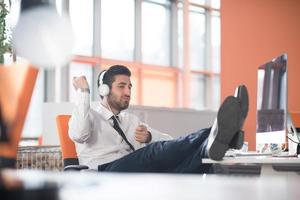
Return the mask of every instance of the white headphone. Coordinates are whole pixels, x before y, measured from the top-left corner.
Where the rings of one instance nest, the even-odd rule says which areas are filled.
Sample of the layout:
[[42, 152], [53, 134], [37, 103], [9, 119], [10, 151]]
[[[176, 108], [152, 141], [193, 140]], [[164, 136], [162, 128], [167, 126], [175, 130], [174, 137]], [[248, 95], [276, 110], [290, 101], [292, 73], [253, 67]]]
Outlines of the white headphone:
[[103, 83], [103, 79], [105, 74], [107, 71], [107, 70], [103, 71], [102, 71], [99, 78], [99, 85], [98, 89], [100, 96], [104, 96], [103, 97], [108, 95], [110, 91], [110, 89], [108, 85]]

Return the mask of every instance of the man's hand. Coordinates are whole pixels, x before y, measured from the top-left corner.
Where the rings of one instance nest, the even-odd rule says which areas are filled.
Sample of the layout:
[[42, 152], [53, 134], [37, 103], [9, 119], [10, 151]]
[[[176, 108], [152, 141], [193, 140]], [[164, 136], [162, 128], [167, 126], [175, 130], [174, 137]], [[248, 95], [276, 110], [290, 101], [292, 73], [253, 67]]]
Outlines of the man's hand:
[[76, 90], [80, 88], [81, 89], [89, 89], [89, 86], [85, 76], [82, 76], [78, 77], [73, 77], [73, 85], [75, 89]]
[[147, 127], [144, 125], [140, 125], [136, 128], [135, 135], [135, 140], [141, 143], [147, 143], [151, 141], [152, 137], [150, 132], [148, 132]]

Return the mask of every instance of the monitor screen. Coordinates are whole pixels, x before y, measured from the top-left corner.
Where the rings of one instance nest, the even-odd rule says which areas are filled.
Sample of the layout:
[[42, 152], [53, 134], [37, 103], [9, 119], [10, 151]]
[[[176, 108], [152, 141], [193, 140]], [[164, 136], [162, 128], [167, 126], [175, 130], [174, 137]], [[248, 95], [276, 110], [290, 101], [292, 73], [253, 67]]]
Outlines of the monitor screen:
[[270, 143], [277, 143], [275, 144], [285, 143], [286, 135], [286, 126], [287, 104], [287, 54], [284, 54], [275, 58], [271, 61], [264, 64], [259, 67], [258, 72], [257, 99], [257, 112], [256, 135], [256, 139], [257, 149], [259, 149], [259, 146]]

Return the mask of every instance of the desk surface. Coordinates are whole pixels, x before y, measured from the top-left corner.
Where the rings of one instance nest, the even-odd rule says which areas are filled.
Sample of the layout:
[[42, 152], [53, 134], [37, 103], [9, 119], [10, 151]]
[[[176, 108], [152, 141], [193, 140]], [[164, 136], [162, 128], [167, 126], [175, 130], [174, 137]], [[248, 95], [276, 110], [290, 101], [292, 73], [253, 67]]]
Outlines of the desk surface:
[[300, 169], [300, 158], [296, 157], [283, 157], [261, 156], [239, 156], [235, 157], [224, 157], [222, 161], [217, 161], [209, 159], [202, 159], [202, 163], [213, 164], [219, 166], [218, 173], [222, 173], [253, 174], [260, 174], [260, 176], [273, 176], [278, 175], [279, 172], [282, 175], [286, 175], [291, 174], [296, 176], [300, 176], [295, 173], [299, 173]]
[[296, 157], [282, 157], [262, 156], [238, 156], [236, 157], [224, 157], [223, 160], [219, 161], [212, 160], [207, 158], [206, 159], [202, 159], [202, 163], [210, 163], [229, 164], [299, 164], [300, 166], [300, 158]]

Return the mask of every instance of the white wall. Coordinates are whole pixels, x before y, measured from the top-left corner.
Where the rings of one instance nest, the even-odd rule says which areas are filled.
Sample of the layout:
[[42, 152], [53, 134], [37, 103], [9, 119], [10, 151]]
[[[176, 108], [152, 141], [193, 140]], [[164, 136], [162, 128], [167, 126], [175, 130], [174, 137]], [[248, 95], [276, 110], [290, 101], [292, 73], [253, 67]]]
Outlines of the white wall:
[[[216, 111], [199, 111], [188, 109], [176, 109], [151, 107], [139, 106], [131, 106], [128, 111], [133, 113], [137, 115], [143, 121], [148, 124], [152, 127], [156, 129], [169, 134], [176, 138], [177, 137], [182, 135], [186, 135], [195, 131], [199, 129], [204, 128], [211, 126], [214, 120], [216, 115]], [[59, 145], [59, 141], [57, 132], [55, 119], [57, 115], [62, 114], [71, 114], [74, 104], [67, 102], [61, 103], [43, 103], [43, 116], [42, 120], [43, 124], [43, 130], [42, 134], [43, 138], [43, 145]], [[91, 106], [94, 107], [100, 102], [92, 102]]]

